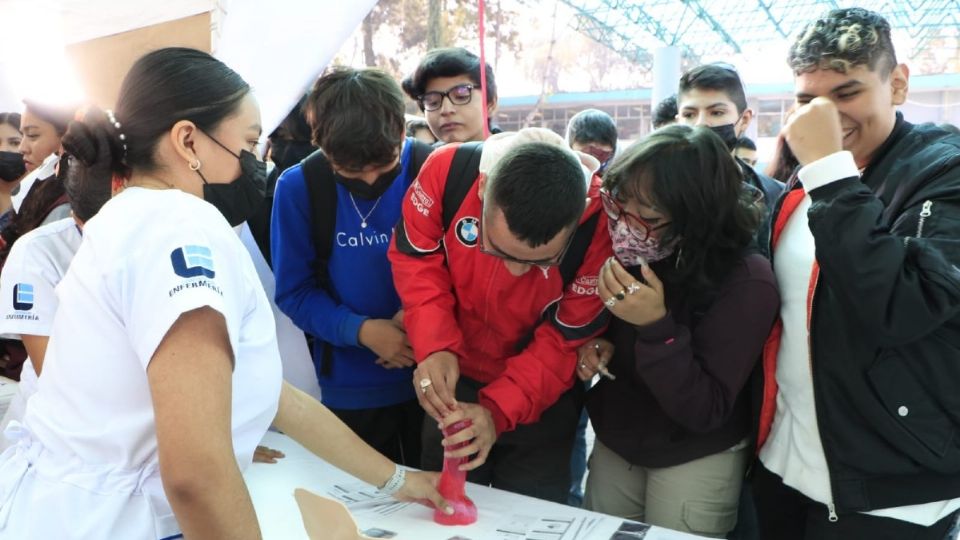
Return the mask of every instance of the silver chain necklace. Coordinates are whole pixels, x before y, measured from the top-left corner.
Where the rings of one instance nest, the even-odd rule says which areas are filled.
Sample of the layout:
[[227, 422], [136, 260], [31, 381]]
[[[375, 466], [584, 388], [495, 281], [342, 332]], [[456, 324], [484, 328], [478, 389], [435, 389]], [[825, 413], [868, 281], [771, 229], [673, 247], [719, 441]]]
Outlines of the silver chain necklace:
[[361, 219], [361, 228], [368, 228], [367, 220], [376, 209], [377, 208], [382, 197], [378, 197], [372, 208], [370, 210], [365, 216], [361, 213], [353, 196], [352, 193], [349, 193], [350, 198], [354, 208], [357, 214]]

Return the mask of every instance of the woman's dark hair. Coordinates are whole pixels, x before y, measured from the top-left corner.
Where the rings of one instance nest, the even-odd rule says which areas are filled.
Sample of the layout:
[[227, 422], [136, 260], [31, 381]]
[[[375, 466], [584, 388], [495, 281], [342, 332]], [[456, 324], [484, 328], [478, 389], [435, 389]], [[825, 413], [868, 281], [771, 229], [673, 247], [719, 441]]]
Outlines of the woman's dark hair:
[[305, 108], [307, 108], [307, 95], [305, 94], [289, 112], [282, 122], [271, 133], [268, 138], [272, 142], [279, 140], [286, 140], [310, 143], [312, 136], [311, 128], [307, 120]]
[[64, 154], [61, 158], [61, 167], [65, 166], [66, 172], [62, 176], [64, 189], [76, 219], [85, 222], [95, 215], [110, 198], [112, 193], [112, 155], [122, 155], [123, 149], [107, 129], [92, 129], [88, 126], [98, 125], [109, 121], [106, 114], [98, 109], [90, 109], [86, 114], [82, 122], [71, 123], [69, 136], [63, 139]]
[[[53, 210], [67, 202], [62, 178], [66, 171], [65, 165], [61, 164], [57, 176], [39, 179], [31, 185], [18, 210], [4, 229], [0, 233], [0, 267], [4, 263], [13, 245], [19, 238], [42, 224]], [[53, 106], [30, 100], [23, 100], [27, 110], [42, 120], [51, 124], [58, 135], [62, 138], [76, 111], [76, 107]], [[5, 123], [15, 127], [19, 132], [21, 115], [14, 113], [3, 113], [0, 117], [0, 123]]]
[[773, 158], [764, 171], [766, 175], [782, 182], [787, 183], [792, 179], [794, 174], [800, 166], [799, 162], [786, 142], [784, 137], [781, 134], [777, 139], [776, 147]]
[[2, 112], [0, 115], [0, 125], [8, 125], [14, 128], [18, 131], [20, 130], [21, 118], [21, 114], [14, 112]]
[[575, 142], [581, 144], [598, 143], [605, 144], [616, 150], [618, 138], [617, 127], [615, 122], [611, 116], [605, 112], [595, 109], [586, 109], [575, 114], [570, 120], [567, 127], [567, 143], [571, 145]]
[[[128, 176], [132, 170], [151, 171], [156, 169], [155, 151], [159, 140], [177, 121], [188, 120], [207, 133], [213, 132], [222, 121], [237, 111], [239, 105], [251, 88], [237, 73], [207, 53], [195, 49], [172, 47], [157, 50], [143, 56], [134, 64], [122, 82], [114, 115], [118, 127], [103, 113], [91, 111], [83, 122], [73, 122], [63, 140], [63, 146], [75, 149], [76, 155], [97, 156], [95, 161], [88, 163], [81, 159], [75, 166]], [[105, 152], [96, 146], [100, 140], [108, 141]], [[97, 181], [110, 183], [111, 177], [104, 176]], [[109, 166], [102, 161], [109, 160]]]
[[235, 112], [243, 98], [250, 92], [250, 87], [237, 73], [207, 53], [189, 48], [164, 48], [145, 55], [134, 64], [122, 83], [115, 112], [127, 145], [125, 164], [132, 169], [153, 170], [156, 166], [154, 153], [159, 138], [178, 121], [188, 120], [207, 133], [213, 132], [220, 122]]
[[63, 177], [66, 173], [66, 163], [61, 159], [56, 176], [38, 180], [34, 182], [22, 201], [19, 209], [7, 225], [0, 233], [0, 268], [4, 264], [14, 243], [22, 236], [41, 225], [53, 210], [68, 202], [64, 187]]
[[[277, 174], [298, 163], [317, 149], [311, 141], [312, 137], [311, 128], [306, 118], [305, 111], [308, 96], [304, 95], [276, 129], [268, 136], [270, 157], [276, 166]], [[268, 193], [272, 193], [272, 189], [268, 188]], [[267, 182], [270, 186], [274, 184]]]
[[[402, 81], [402, 87], [405, 93], [413, 100], [418, 101], [419, 96], [423, 95], [429, 82], [436, 78], [466, 75], [478, 89], [481, 83], [480, 78], [481, 63], [478, 56], [463, 48], [441, 48], [428, 51], [413, 74]], [[488, 106], [497, 100], [497, 88], [493, 70], [490, 64], [485, 64], [487, 92], [486, 97]]]
[[23, 102], [27, 111], [53, 126], [59, 136], [63, 136], [67, 130], [69, 124], [74, 118], [78, 107], [73, 105], [64, 106], [47, 104], [32, 100], [24, 99]]
[[659, 129], [626, 149], [614, 162], [604, 176], [604, 187], [615, 196], [630, 199], [640, 199], [643, 193], [670, 217], [670, 223], [661, 233], [660, 242], [665, 245], [675, 241], [676, 271], [665, 278], [700, 291], [717, 286], [743, 255], [744, 250], [751, 242], [760, 219], [760, 209], [755, 205], [753, 197], [744, 187], [742, 173], [720, 137], [707, 128], [671, 125]]

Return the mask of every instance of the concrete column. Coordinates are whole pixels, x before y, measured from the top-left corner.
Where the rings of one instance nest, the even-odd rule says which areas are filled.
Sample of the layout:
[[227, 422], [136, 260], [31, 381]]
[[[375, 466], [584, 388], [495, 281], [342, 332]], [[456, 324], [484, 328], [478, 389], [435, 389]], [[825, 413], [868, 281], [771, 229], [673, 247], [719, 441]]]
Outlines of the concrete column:
[[651, 105], [652, 109], [661, 101], [677, 92], [678, 82], [681, 75], [681, 50], [675, 46], [665, 46], [654, 50], [652, 98]]

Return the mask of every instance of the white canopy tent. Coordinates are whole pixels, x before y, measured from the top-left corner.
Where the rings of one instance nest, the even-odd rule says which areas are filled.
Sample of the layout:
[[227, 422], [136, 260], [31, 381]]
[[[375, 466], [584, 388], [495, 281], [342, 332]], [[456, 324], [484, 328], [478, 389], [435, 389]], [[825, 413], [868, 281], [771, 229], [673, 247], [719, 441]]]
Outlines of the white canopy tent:
[[[377, 0], [272, 0], [269, 4], [256, 0], [0, 0], [0, 50], [11, 53], [0, 57], [0, 111], [21, 111], [23, 97], [54, 104], [91, 102], [104, 107], [112, 107], [122, 78], [136, 58], [151, 50], [170, 45], [190, 46], [211, 51], [242, 75], [253, 88], [261, 107], [264, 136], [280, 123], [314, 77], [329, 63], [337, 51]], [[303, 334], [274, 305], [274, 313], [285, 379], [318, 398], [320, 391]], [[244, 227], [240, 237], [250, 252], [268, 296], [272, 298], [276, 283], [248, 228]]]
[[[270, 0], [101, 0], [0, 0], [0, 50], [8, 54], [0, 54], [0, 111], [19, 111], [24, 97], [55, 103], [81, 102], [92, 98], [83, 90], [93, 85], [108, 85], [116, 92], [120, 74], [132, 60], [128, 56], [166, 45], [183, 44], [186, 36], [176, 35], [180, 27], [171, 24], [199, 16], [190, 28], [207, 23], [210, 36], [201, 36], [199, 42], [237, 71], [251, 84], [260, 103], [265, 133], [269, 133], [283, 118], [311, 81], [332, 59], [336, 52], [375, 4], [377, 0]], [[72, 55], [86, 45], [110, 36], [132, 36], [119, 44], [134, 42], [137, 51], [102, 43], [91, 61], [81, 67]], [[89, 68], [92, 62], [96, 68], [124, 68], [115, 77], [103, 75], [99, 69]], [[89, 81], [99, 73], [99, 77], [118, 80]]]

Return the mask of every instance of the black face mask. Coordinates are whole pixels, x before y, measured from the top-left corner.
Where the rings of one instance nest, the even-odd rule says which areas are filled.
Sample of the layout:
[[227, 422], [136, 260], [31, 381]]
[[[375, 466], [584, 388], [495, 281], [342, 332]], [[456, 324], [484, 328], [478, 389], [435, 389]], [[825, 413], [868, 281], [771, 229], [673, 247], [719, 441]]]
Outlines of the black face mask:
[[352, 194], [363, 199], [370, 200], [375, 199], [383, 195], [389, 188], [400, 173], [402, 169], [402, 163], [398, 161], [397, 165], [390, 170], [378, 176], [376, 180], [370, 185], [362, 180], [350, 178], [346, 178], [335, 172], [334, 173], [335, 181], [342, 185]]
[[739, 139], [735, 129], [735, 123], [718, 126], [711, 126], [710, 129], [720, 137], [731, 152], [733, 151]]
[[241, 224], [255, 215], [260, 210], [264, 203], [266, 188], [266, 163], [261, 161], [252, 153], [242, 149], [240, 155], [234, 153], [214, 138], [209, 137], [217, 144], [240, 161], [241, 173], [233, 182], [212, 184], [208, 183], [201, 172], [197, 171], [204, 183], [203, 190], [203, 199], [215, 206], [233, 227]]
[[0, 152], [0, 180], [7, 182], [13, 182], [20, 179], [26, 171], [23, 155], [18, 152], [5, 152]]
[[311, 154], [316, 149], [310, 142], [286, 140], [276, 140], [271, 143], [271, 159], [281, 172], [295, 165]]

